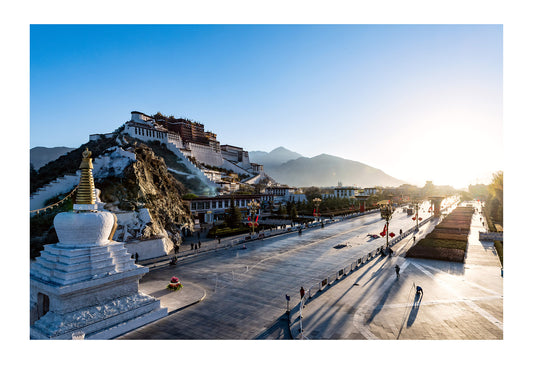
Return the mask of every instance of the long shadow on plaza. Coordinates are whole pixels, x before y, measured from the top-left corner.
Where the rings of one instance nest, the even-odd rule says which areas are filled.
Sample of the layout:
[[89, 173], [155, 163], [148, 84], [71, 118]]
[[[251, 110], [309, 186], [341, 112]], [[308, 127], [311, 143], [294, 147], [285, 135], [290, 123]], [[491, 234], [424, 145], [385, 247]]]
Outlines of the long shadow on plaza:
[[[350, 285], [336, 300], [327, 306], [307, 317], [307, 327], [321, 328], [321, 333], [326, 332], [331, 325], [337, 327], [343, 324], [339, 322], [333, 323], [333, 318], [343, 309], [338, 304], [342, 298], [348, 294], [353, 289], [357, 289], [355, 285]], [[349, 304], [350, 307], [349, 312], [351, 314], [355, 313], [356, 308], [364, 302], [371, 293], [371, 286], [380, 287], [390, 276], [385, 273], [388, 259], [383, 257], [375, 261], [372, 265], [368, 265], [368, 269], [363, 272], [362, 275], [357, 278], [356, 282], [361, 280], [362, 276], [366, 274], [379, 263], [384, 263], [380, 266], [381, 274], [374, 274], [370, 279], [372, 280], [365, 293], [362, 293], [354, 302]], [[396, 293], [395, 285], [394, 283], [381, 293], [381, 299], [374, 305], [374, 309], [366, 324], [370, 323], [389, 299], [393, 298]], [[323, 290], [319, 295], [315, 295], [313, 300], [318, 299], [322, 295], [328, 292]], [[352, 320], [350, 315], [346, 315], [343, 320], [347, 322]], [[391, 273], [394, 273], [391, 264]]]
[[296, 312], [295, 307], [290, 313], [288, 318], [287, 313], [286, 313], [277, 318], [271, 326], [261, 333], [252, 339], [257, 340], [271, 339], [284, 340], [293, 339], [292, 332], [291, 334], [289, 321]]

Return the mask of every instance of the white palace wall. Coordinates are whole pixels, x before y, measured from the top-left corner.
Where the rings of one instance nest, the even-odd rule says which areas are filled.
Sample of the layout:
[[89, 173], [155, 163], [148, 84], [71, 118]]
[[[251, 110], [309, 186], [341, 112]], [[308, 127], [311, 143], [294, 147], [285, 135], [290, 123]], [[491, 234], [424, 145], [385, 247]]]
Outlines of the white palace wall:
[[188, 146], [191, 151], [194, 158], [201, 163], [212, 166], [221, 167], [224, 161], [221, 153], [218, 153], [213, 150], [211, 146], [207, 146], [193, 143], [189, 143]]

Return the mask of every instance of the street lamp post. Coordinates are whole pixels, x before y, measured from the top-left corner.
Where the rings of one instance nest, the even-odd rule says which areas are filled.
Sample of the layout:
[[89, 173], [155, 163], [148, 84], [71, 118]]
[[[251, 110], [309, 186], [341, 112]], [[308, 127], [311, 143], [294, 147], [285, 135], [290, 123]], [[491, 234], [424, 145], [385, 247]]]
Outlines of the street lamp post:
[[322, 200], [323, 199], [318, 198], [314, 198], [313, 200], [315, 211], [315, 215], [318, 221], [319, 215], [319, 207]]
[[258, 202], [257, 203], [255, 199], [248, 204], [249, 211], [250, 209], [251, 217], [252, 235], [254, 235], [255, 221], [255, 216], [259, 207], [260, 206]]
[[415, 210], [416, 230], [417, 232], [419, 229], [419, 210], [420, 202], [418, 199], [414, 199], [413, 201], [413, 205], [415, 209]]
[[382, 204], [380, 210], [382, 220], [383, 218], [386, 222], [386, 250], [389, 251], [389, 222], [392, 217], [394, 211], [391, 204], [391, 200], [389, 200], [387, 204]]

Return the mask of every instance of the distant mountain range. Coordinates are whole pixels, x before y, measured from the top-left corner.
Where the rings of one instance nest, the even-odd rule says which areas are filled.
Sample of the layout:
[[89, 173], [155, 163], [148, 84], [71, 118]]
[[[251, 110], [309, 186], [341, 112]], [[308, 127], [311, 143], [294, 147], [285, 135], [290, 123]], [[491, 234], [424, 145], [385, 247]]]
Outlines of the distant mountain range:
[[249, 152], [250, 161], [264, 165], [265, 172], [278, 182], [292, 186], [303, 187], [316, 186], [320, 187], [337, 186], [340, 181], [344, 185], [353, 185], [361, 187], [382, 186], [397, 186], [406, 183], [383, 172], [383, 171], [362, 163], [330, 155], [323, 154], [310, 158], [304, 157], [295, 152], [279, 147], [270, 152], [256, 151]]
[[30, 162], [36, 170], [47, 164], [48, 162], [56, 160], [59, 157], [75, 149], [76, 148], [62, 147], [54, 147], [50, 148], [46, 147], [35, 147], [30, 149]]
[[283, 147], [278, 147], [270, 152], [258, 151], [253, 151], [249, 152], [249, 158], [251, 162], [257, 163], [263, 165], [266, 170], [272, 167], [276, 167], [286, 162], [299, 158], [303, 156], [295, 152], [289, 150]]

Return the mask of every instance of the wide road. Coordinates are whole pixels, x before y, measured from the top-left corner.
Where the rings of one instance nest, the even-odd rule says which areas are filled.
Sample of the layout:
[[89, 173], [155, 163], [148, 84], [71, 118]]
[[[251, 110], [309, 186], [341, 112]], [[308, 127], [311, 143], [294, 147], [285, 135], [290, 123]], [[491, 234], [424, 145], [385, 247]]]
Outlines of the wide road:
[[[199, 303], [125, 335], [119, 339], [259, 339], [278, 330], [280, 339], [284, 337], [283, 318], [287, 305], [285, 294], [292, 296], [291, 307], [298, 301], [300, 285], [308, 288], [362, 256], [369, 253], [385, 243], [384, 238], [373, 240], [366, 234], [382, 232], [385, 222], [380, 217], [379, 213], [375, 213], [304, 231], [300, 236], [297, 232], [247, 243], [246, 250], [241, 246], [197, 256], [180, 262], [176, 265], [155, 269], [142, 279], [159, 279], [176, 275], [186, 284], [190, 282], [203, 287], [207, 293], [206, 299]], [[406, 230], [415, 225], [412, 217], [397, 209], [391, 221], [390, 230], [398, 235], [400, 229]], [[424, 209], [419, 215], [424, 219], [431, 215]], [[332, 247], [339, 244], [348, 244], [343, 248], [337, 249]]]

